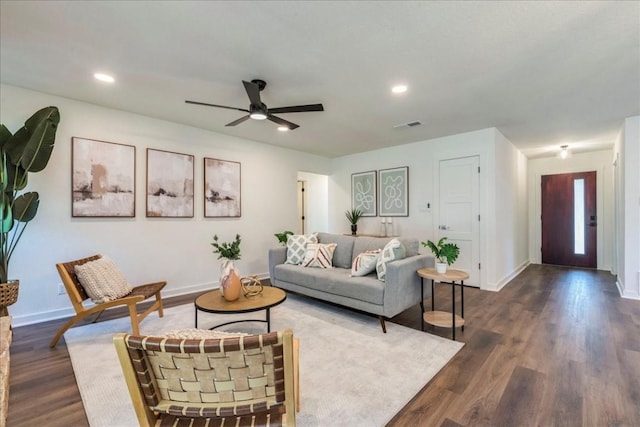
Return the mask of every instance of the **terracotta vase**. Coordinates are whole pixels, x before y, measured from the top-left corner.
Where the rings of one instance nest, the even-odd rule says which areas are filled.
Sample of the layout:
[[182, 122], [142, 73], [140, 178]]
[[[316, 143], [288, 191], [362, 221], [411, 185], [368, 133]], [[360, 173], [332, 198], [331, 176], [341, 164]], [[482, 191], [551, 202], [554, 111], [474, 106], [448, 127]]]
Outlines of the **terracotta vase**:
[[237, 270], [236, 270], [232, 260], [225, 259], [221, 266], [220, 291], [225, 300], [230, 301], [234, 301], [238, 299], [240, 295], [242, 286]]

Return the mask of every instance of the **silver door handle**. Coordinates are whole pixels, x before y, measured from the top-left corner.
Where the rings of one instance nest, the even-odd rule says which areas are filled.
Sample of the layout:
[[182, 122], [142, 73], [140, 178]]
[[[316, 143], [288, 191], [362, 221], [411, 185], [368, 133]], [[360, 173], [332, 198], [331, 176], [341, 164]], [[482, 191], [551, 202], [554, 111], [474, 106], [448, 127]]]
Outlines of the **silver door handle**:
[[446, 230], [450, 229], [450, 227], [446, 225], [439, 225], [439, 229], [442, 230]]

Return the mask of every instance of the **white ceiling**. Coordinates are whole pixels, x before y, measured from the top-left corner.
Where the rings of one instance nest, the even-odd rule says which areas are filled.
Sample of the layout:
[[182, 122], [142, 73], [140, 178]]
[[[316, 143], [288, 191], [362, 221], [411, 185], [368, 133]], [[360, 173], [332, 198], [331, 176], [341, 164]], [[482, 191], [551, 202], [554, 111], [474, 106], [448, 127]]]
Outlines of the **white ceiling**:
[[[4, 83], [254, 140], [332, 157], [495, 126], [529, 157], [550, 155], [566, 143], [578, 152], [611, 147], [624, 118], [640, 114], [640, 2], [527, 2], [523, 1], [411, 2], [328, 2], [250, 1], [240, 2], [174, 1], [0, 1], [0, 78]], [[326, 111], [279, 115], [302, 126], [293, 132], [277, 132], [275, 123], [250, 120], [232, 128], [223, 125], [245, 114], [237, 111], [184, 104], [185, 99], [246, 108], [250, 105], [241, 81], [258, 78], [268, 81], [261, 99], [270, 107], [322, 103]], [[96, 82], [91, 75], [98, 70], [112, 73], [118, 81], [111, 86]], [[391, 85], [401, 82], [410, 86], [407, 94], [391, 95]], [[396, 130], [392, 126], [418, 120], [424, 125]]]

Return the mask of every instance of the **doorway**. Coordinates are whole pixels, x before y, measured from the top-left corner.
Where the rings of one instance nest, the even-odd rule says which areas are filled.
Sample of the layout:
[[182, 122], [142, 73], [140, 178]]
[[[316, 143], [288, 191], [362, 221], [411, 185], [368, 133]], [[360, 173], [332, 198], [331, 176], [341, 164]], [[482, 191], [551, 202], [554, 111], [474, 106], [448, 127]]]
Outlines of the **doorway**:
[[597, 268], [597, 229], [596, 194], [596, 171], [548, 175], [542, 175], [541, 180], [542, 257], [542, 263], [587, 268]]

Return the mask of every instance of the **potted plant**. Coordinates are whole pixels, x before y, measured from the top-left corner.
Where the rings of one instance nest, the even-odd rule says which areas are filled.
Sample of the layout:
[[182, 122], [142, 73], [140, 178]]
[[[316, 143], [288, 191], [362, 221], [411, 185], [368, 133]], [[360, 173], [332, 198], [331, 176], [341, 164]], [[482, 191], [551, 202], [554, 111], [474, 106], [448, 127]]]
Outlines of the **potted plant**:
[[274, 234], [275, 236], [278, 240], [281, 245], [286, 246], [287, 244], [288, 238], [289, 236], [295, 234], [291, 231], [285, 230], [287, 231], [285, 231], [281, 233], [276, 233]]
[[345, 215], [351, 225], [351, 229], [352, 235], [356, 235], [357, 233], [357, 223], [362, 216], [362, 211], [359, 209], [346, 210]]
[[25, 125], [13, 134], [8, 130], [4, 124], [0, 124], [0, 168], [1, 184], [0, 209], [2, 213], [0, 225], [0, 316], [8, 315], [7, 306], [16, 302], [18, 293], [19, 281], [9, 279], [9, 266], [11, 257], [27, 225], [36, 215], [39, 204], [39, 194], [35, 191], [22, 192], [27, 185], [29, 172], [36, 173], [45, 168], [51, 156], [55, 141], [55, 136], [60, 119], [58, 108], [51, 106], [39, 110], [26, 120]]
[[421, 242], [424, 247], [429, 247], [436, 258], [436, 271], [441, 274], [446, 273], [447, 267], [455, 262], [459, 255], [460, 250], [456, 244], [444, 242], [448, 239], [443, 237], [435, 244], [429, 240], [426, 242]]
[[241, 256], [240, 248], [241, 238], [237, 233], [233, 242], [219, 242], [219, 238], [216, 233], [211, 244], [214, 248], [213, 252], [219, 254], [218, 259], [224, 259], [221, 265], [220, 284], [220, 291], [222, 296], [228, 301], [235, 301], [239, 297], [241, 290], [241, 283], [240, 278], [234, 264], [234, 260], [239, 260]]

